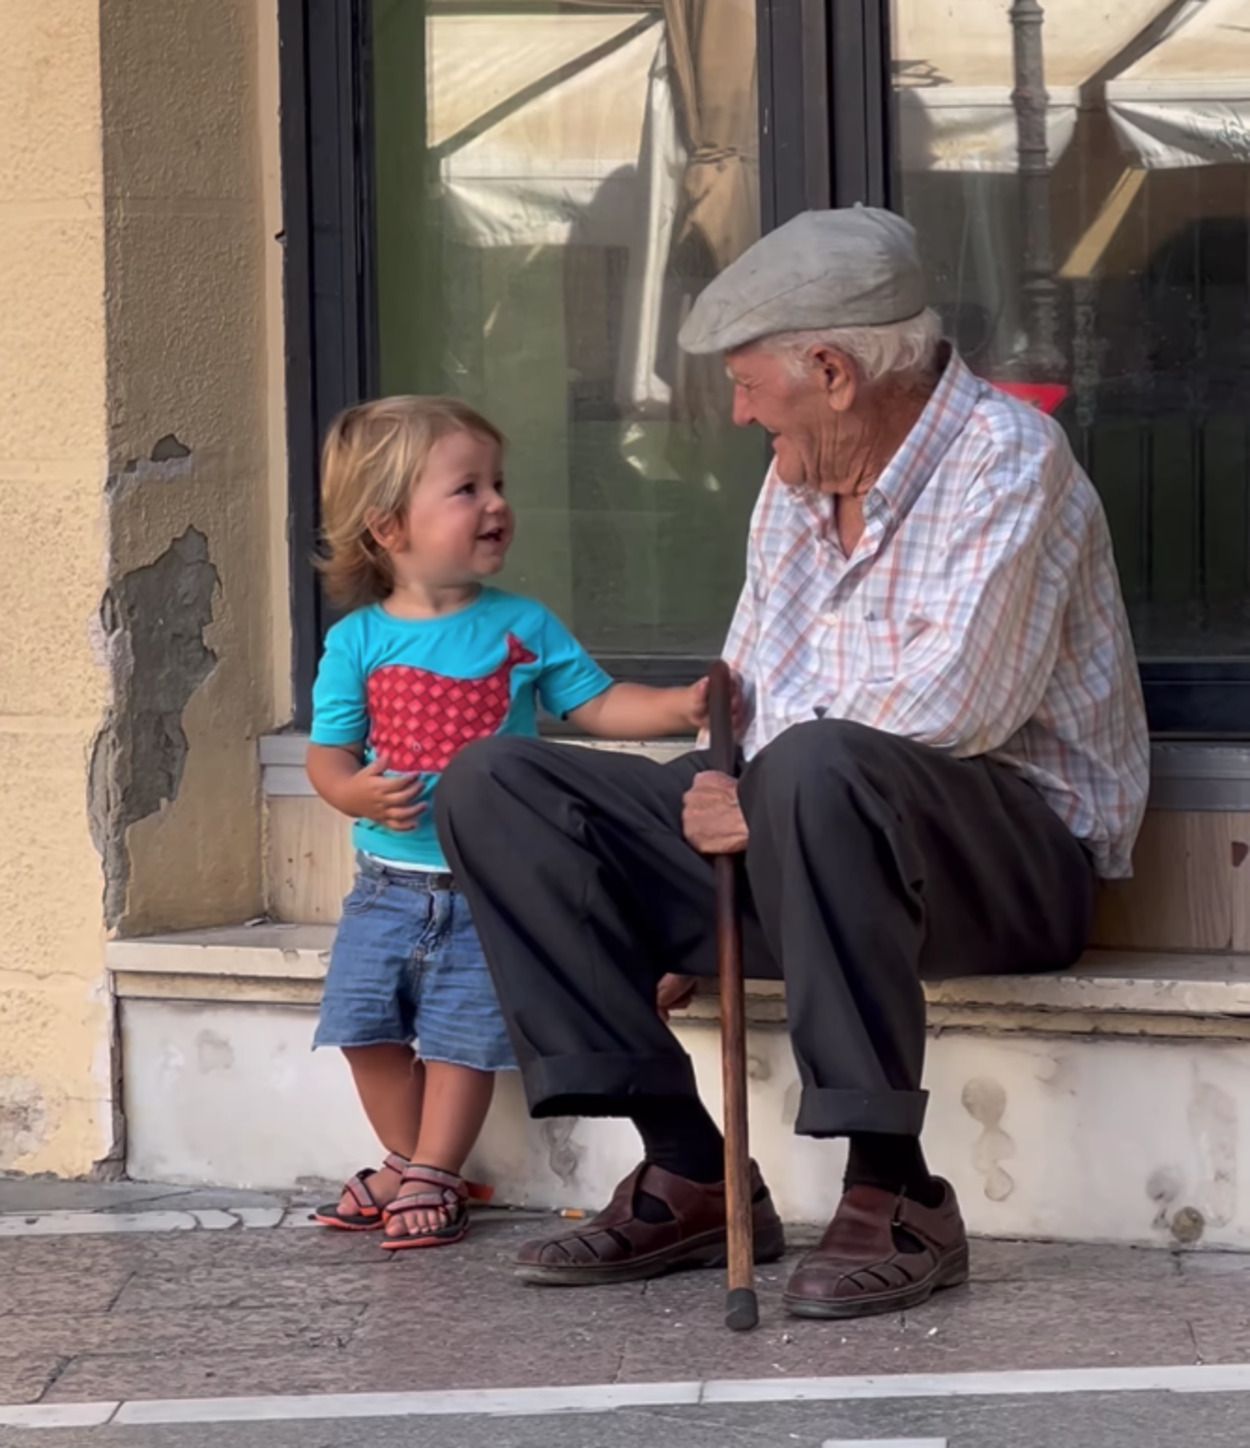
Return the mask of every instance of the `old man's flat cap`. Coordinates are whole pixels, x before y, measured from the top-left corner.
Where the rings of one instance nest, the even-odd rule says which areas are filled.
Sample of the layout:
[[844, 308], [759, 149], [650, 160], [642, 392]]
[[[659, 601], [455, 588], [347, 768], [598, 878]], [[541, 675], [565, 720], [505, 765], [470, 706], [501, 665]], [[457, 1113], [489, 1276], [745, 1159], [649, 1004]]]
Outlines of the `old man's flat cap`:
[[925, 308], [925, 285], [913, 228], [903, 218], [884, 210], [860, 206], [850, 208], [804, 212], [756, 242], [709, 284], [696, 301], [679, 334], [679, 345], [688, 353], [703, 354], [727, 351], [779, 332], [897, 323], [917, 315]]

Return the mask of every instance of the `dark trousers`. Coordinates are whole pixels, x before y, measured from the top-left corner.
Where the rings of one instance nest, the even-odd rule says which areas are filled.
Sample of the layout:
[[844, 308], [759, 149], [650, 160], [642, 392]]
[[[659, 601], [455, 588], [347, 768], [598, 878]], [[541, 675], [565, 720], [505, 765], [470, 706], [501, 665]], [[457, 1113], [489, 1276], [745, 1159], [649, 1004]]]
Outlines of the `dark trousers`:
[[[922, 978], [1052, 970], [1072, 964], [1087, 943], [1095, 881], [1086, 853], [1032, 786], [1005, 767], [984, 759], [962, 760], [844, 721], [816, 721], [791, 728], [756, 756], [741, 775], [740, 798], [751, 836], [742, 862], [747, 975], [785, 978], [789, 1029], [803, 1089], [796, 1132], [819, 1137], [865, 1132], [919, 1134], [927, 1097], [920, 1087], [926, 1037]], [[437, 790], [438, 828], [454, 873], [471, 906], [520, 1064], [532, 1115], [628, 1114], [630, 1098], [695, 1092], [690, 1060], [655, 1011], [655, 985], [664, 971], [714, 975], [713, 868], [683, 839], [682, 797], [707, 757], [693, 754], [666, 766], [626, 754], [500, 736], [469, 747], [450, 765]]]

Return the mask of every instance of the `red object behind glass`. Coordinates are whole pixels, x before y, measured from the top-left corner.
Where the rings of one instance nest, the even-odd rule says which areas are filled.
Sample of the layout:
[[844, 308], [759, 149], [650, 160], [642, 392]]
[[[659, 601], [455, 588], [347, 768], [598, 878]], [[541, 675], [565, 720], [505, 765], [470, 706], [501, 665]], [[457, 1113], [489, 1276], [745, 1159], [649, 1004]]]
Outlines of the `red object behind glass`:
[[998, 382], [986, 378], [994, 386], [1005, 393], [1038, 408], [1045, 413], [1053, 414], [1069, 394], [1070, 388], [1063, 384], [1016, 382]]

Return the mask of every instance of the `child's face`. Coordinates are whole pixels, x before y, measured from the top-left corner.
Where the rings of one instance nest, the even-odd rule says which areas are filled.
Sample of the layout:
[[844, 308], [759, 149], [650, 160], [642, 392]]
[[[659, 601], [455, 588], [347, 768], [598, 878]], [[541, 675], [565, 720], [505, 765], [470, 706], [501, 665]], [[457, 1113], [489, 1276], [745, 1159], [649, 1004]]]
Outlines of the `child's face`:
[[435, 444], [420, 478], [414, 487], [406, 516], [398, 521], [392, 553], [397, 579], [437, 586], [452, 586], [471, 582], [500, 572], [514, 533], [514, 516], [503, 495], [502, 454], [496, 442], [465, 431], [446, 435]]

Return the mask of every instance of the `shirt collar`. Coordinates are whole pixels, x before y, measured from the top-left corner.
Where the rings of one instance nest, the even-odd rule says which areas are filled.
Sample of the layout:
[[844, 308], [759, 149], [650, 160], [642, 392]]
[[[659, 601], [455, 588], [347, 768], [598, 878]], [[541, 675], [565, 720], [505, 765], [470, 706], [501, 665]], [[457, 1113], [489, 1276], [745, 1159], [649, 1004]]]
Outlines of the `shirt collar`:
[[865, 501], [865, 517], [869, 517], [885, 508], [898, 520], [907, 513], [955, 439], [963, 430], [980, 398], [984, 385], [969, 369], [952, 345], [943, 343], [946, 359], [940, 380], [920, 416], [868, 495]]

